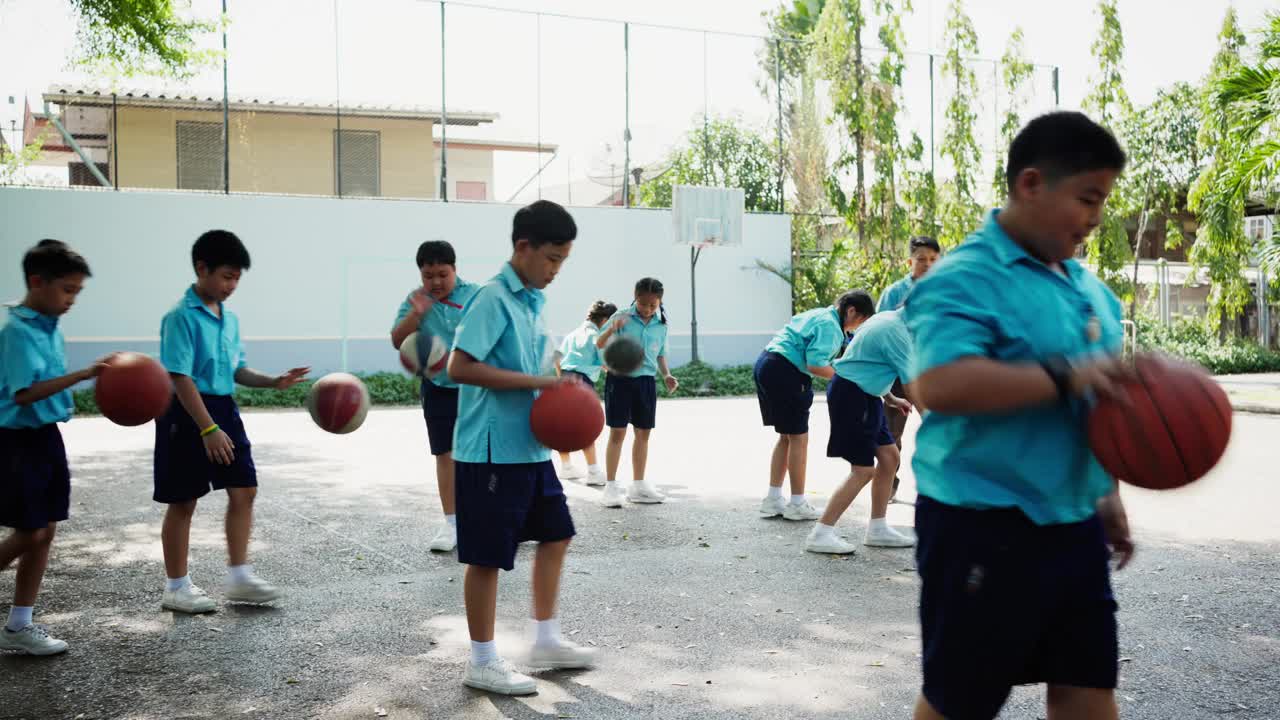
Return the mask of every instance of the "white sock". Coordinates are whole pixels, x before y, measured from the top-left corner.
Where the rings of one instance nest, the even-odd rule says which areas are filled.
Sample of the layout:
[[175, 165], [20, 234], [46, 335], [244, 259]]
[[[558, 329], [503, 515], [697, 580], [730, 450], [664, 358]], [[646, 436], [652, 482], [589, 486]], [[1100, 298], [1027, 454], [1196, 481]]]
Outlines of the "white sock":
[[240, 583], [248, 581], [253, 575], [253, 569], [251, 564], [228, 566], [229, 578], [232, 583]]
[[617, 482], [613, 480], [606, 480], [606, 490], [610, 490], [617, 491]]
[[770, 486], [767, 495], [768, 499], [782, 499], [782, 492], [781, 487]]
[[496, 641], [479, 642], [471, 641], [471, 663], [476, 666], [485, 665], [497, 659]]
[[33, 613], [33, 607], [11, 606], [6, 629], [16, 632], [32, 623]]
[[588, 471], [592, 473], [598, 473], [602, 471], [602, 470], [599, 464], [593, 464], [588, 466]]
[[192, 584], [188, 574], [178, 578], [166, 578], [166, 591], [177, 591]]
[[443, 516], [446, 522], [446, 523], [456, 529], [457, 525], [456, 518], [456, 514], [447, 514]]
[[645, 480], [641, 478], [634, 479], [632, 484], [637, 487], [641, 487], [645, 485]]
[[558, 619], [553, 617], [549, 619], [540, 621], [534, 619], [535, 633], [535, 646], [543, 647], [552, 646], [558, 646], [561, 642], [560, 625]]
[[791, 494], [790, 504], [796, 506], [802, 505], [805, 501], [805, 497], [803, 494], [799, 495]]
[[816, 536], [834, 536], [835, 532], [834, 526], [830, 525], [826, 525], [820, 522], [816, 523], [812, 532]]
[[890, 529], [887, 523], [887, 519], [883, 517], [879, 518], [874, 518], [870, 519], [868, 527], [868, 532], [883, 532]]

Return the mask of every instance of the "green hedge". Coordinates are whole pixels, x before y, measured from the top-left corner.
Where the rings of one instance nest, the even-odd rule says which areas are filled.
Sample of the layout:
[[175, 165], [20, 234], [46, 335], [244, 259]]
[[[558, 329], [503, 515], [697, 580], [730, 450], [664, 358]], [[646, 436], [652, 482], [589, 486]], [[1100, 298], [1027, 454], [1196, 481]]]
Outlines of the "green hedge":
[[1230, 338], [1224, 343], [1214, 334], [1209, 332], [1201, 321], [1181, 317], [1167, 328], [1148, 316], [1140, 316], [1137, 321], [1139, 349], [1167, 353], [1199, 364], [1215, 375], [1273, 372], [1280, 372], [1280, 353], [1264, 348], [1250, 340]]

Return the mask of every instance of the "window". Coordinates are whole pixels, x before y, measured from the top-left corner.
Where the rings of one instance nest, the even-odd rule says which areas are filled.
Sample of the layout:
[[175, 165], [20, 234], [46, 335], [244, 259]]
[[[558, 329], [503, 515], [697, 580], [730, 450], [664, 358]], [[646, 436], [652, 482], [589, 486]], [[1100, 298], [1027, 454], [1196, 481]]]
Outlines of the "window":
[[177, 122], [176, 127], [177, 151], [177, 185], [178, 189], [203, 190], [223, 190], [223, 150], [222, 127], [220, 123], [186, 122]]
[[487, 184], [482, 181], [457, 181], [455, 191], [455, 199], [462, 200], [483, 201], [487, 200]]
[[356, 196], [375, 197], [380, 196], [380, 133], [376, 131], [356, 130], [334, 131], [334, 153], [336, 170], [335, 177], [335, 194], [343, 196]]

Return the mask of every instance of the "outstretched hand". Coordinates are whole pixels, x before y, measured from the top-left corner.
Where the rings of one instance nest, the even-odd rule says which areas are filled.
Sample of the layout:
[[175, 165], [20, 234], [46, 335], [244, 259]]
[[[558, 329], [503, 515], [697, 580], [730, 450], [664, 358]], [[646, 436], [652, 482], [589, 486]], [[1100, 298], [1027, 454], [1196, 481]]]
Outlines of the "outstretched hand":
[[309, 366], [293, 368], [278, 376], [274, 380], [272, 384], [273, 389], [284, 390], [297, 384], [305, 380], [311, 368]]

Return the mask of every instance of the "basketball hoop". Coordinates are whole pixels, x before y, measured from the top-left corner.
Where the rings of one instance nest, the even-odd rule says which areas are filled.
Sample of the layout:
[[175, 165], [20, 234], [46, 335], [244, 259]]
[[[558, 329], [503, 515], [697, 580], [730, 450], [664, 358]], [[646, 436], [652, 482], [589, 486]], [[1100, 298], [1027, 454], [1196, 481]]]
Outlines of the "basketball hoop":
[[740, 188], [681, 186], [673, 187], [672, 217], [675, 243], [690, 246], [691, 349], [693, 362], [700, 362], [698, 350], [696, 288], [696, 267], [703, 249], [719, 246], [741, 246], [745, 210], [745, 191]]

